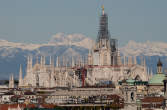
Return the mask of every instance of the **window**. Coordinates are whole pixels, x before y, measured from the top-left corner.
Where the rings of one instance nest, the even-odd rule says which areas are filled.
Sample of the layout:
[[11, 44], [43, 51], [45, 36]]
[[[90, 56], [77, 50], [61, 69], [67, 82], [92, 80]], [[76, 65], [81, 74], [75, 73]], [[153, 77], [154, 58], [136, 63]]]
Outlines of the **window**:
[[134, 101], [134, 93], [132, 91], [131, 96], [131, 101]]

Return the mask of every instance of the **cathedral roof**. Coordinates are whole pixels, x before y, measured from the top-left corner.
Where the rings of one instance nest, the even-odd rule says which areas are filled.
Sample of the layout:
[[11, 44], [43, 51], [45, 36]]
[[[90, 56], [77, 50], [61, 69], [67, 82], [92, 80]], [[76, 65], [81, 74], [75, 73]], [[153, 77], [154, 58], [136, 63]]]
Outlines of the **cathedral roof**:
[[163, 82], [165, 78], [165, 74], [156, 74], [149, 80], [148, 84], [151, 85], [163, 85]]

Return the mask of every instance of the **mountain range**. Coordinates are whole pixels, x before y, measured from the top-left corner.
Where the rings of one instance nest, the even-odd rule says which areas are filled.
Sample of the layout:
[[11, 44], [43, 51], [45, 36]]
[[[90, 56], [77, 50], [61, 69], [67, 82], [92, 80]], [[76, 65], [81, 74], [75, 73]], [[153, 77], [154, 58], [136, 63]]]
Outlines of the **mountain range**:
[[[69, 34], [59, 33], [53, 36], [52, 36], [49, 42], [44, 44], [38, 44], [18, 43], [10, 42], [6, 40], [0, 40], [0, 79], [8, 79], [10, 74], [12, 73], [14, 74], [16, 79], [18, 78], [19, 67], [21, 63], [23, 70], [24, 75], [25, 73], [26, 65], [27, 59], [26, 61], [27, 56], [32, 55], [34, 59], [33, 59], [35, 63], [37, 56], [46, 56], [46, 63], [49, 63], [49, 56], [53, 56], [56, 59], [57, 56], [61, 57], [64, 56], [68, 59], [70, 59], [72, 55], [74, 57], [82, 56], [86, 56], [88, 53], [89, 49], [91, 49], [94, 43], [94, 40], [89, 37], [86, 36], [81, 34]], [[133, 41], [129, 41], [126, 45], [119, 48], [121, 55], [130, 56], [137, 56], [137, 59], [140, 64], [141, 61], [139, 56], [143, 56], [146, 58], [146, 62], [149, 67], [153, 68], [154, 73], [156, 70], [155, 68], [158, 58], [161, 58], [165, 66], [167, 65], [166, 61], [167, 57], [167, 43], [159, 42], [151, 42], [149, 41], [142, 43], [137, 42]]]
[[167, 43], [161, 42], [153, 42], [147, 41], [143, 43], [139, 43], [134, 41], [129, 41], [128, 44], [123, 47], [120, 48], [121, 53], [123, 53], [125, 55], [130, 55], [134, 56], [134, 55], [138, 56], [142, 55], [147, 56], [167, 56]]

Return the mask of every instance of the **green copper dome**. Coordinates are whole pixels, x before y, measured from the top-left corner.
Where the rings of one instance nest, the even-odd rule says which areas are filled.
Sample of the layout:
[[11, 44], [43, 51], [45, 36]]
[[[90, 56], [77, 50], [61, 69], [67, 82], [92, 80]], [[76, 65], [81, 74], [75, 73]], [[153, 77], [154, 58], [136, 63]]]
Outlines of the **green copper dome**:
[[159, 73], [155, 74], [149, 81], [148, 84], [151, 85], [163, 85], [163, 81], [165, 78], [165, 74], [161, 73], [157, 74]]

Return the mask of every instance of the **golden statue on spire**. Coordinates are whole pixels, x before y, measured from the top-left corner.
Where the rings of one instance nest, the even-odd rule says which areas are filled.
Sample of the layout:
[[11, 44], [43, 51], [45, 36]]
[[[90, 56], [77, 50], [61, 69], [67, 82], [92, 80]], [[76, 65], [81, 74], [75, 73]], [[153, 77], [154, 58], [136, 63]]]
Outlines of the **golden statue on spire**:
[[102, 5], [102, 12], [104, 16], [104, 5]]
[[102, 5], [102, 10], [104, 10], [104, 5]]

